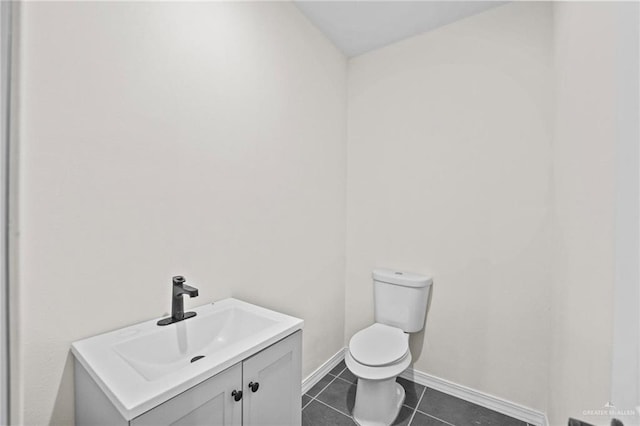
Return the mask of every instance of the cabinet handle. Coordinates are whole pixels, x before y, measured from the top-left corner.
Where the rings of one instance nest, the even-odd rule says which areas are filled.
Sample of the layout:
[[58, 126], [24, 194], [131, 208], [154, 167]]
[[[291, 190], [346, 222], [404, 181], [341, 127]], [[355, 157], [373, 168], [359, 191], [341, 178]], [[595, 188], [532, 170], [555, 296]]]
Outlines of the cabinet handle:
[[235, 399], [233, 400], [237, 402], [240, 401], [242, 399], [243, 393], [242, 391], [241, 391], [236, 390], [232, 391], [231, 396]]
[[257, 392], [259, 388], [259, 383], [257, 382], [250, 382], [249, 385], [248, 385], [252, 392]]

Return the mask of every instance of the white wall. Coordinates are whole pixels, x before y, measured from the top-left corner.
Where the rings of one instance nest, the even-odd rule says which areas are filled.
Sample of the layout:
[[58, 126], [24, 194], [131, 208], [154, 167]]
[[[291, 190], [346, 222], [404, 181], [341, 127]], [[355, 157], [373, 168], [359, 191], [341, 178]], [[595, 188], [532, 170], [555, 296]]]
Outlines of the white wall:
[[2, 2], [0, 6], [0, 136], [0, 224], [0, 251], [0, 425], [4, 425], [9, 423], [9, 329], [8, 321], [9, 317], [8, 268], [8, 247], [6, 243], [8, 239], [6, 223], [8, 219], [8, 187], [9, 183], [7, 178], [9, 135], [11, 130], [10, 125], [10, 108], [11, 32], [11, 10], [12, 6], [10, 2]]
[[[604, 406], [608, 402], [614, 403], [615, 411], [634, 410], [638, 403], [638, 341], [637, 244], [638, 86], [638, 16], [638, 4], [609, 2], [559, 2], [554, 5], [554, 33], [556, 80], [555, 88], [556, 118], [554, 153], [555, 254], [552, 319], [553, 325], [550, 365], [549, 418], [552, 425], [565, 424], [569, 415], [594, 424], [609, 424], [609, 415], [595, 416], [593, 411], [607, 411]], [[626, 424], [640, 424], [637, 415], [626, 419]]]
[[371, 271], [375, 267], [387, 267], [434, 274], [434, 290], [425, 333], [411, 337], [416, 369], [538, 409], [546, 408], [552, 237], [551, 147], [552, 125], [552, 6], [547, 3], [512, 3], [352, 59], [349, 64], [346, 321], [346, 343], [355, 332], [373, 321]]
[[144, 3], [101, 2], [50, 3], [24, 2], [21, 9], [20, 58], [20, 266], [19, 367], [16, 378], [23, 386], [14, 423], [72, 425], [73, 395], [69, 345], [73, 340], [162, 315], [170, 309], [170, 276], [182, 274], [201, 291], [199, 298], [184, 303], [193, 306], [232, 296], [305, 318], [303, 374], [309, 373], [342, 347], [344, 320], [345, 213], [346, 59], [289, 3]]
[[640, 148], [640, 2], [632, 3], [619, 3], [614, 11], [616, 92], [616, 156], [615, 249], [614, 312], [612, 383], [611, 401], [634, 414], [625, 416], [617, 415], [627, 425], [640, 425], [640, 414], [634, 407], [640, 407], [640, 282], [639, 278], [640, 256], [639, 242], [640, 220], [639, 210], [640, 198]]

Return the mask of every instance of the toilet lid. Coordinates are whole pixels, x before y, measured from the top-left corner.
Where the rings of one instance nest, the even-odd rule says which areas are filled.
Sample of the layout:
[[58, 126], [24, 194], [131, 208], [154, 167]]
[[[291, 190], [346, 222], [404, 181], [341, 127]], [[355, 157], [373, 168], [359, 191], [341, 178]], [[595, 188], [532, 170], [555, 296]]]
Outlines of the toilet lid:
[[393, 363], [404, 356], [408, 350], [408, 336], [400, 329], [382, 324], [377, 323], [360, 331], [351, 338], [349, 345], [349, 350], [353, 358], [360, 363], [370, 366], [382, 366]]

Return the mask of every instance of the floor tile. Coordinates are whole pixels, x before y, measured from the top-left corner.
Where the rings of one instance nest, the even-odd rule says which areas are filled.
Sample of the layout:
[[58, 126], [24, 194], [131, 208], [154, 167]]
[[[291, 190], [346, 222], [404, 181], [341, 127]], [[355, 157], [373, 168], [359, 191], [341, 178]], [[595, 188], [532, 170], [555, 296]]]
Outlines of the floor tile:
[[345, 361], [343, 360], [331, 370], [329, 374], [331, 374], [335, 376], [339, 375], [346, 367]]
[[468, 425], [479, 426], [526, 426], [526, 423], [502, 414], [432, 389], [427, 389], [417, 409], [422, 412], [458, 426], [464, 426]]
[[306, 393], [313, 398], [333, 380], [336, 378], [330, 375], [326, 375], [315, 385]]
[[353, 426], [355, 424], [351, 418], [334, 410], [333, 408], [328, 407], [317, 401], [312, 401], [302, 412], [302, 426]]
[[405, 399], [404, 404], [410, 407], [415, 408], [417, 405], [424, 389], [424, 386], [405, 379], [400, 377], [395, 380], [405, 389]]
[[408, 426], [411, 419], [411, 417], [414, 411], [415, 410], [411, 408], [406, 406], [403, 406], [400, 411], [392, 426]]
[[356, 385], [337, 379], [336, 379], [323, 391], [315, 398], [325, 403], [347, 415], [351, 414], [355, 400]]
[[307, 403], [311, 401], [312, 398], [306, 394], [302, 396], [302, 401], [301, 406], [304, 408], [307, 404]]
[[357, 383], [357, 376], [355, 376], [348, 368], [346, 369], [338, 376], [342, 379], [352, 383]]
[[449, 426], [448, 424], [429, 416], [419, 412], [416, 412], [411, 422], [411, 426]]

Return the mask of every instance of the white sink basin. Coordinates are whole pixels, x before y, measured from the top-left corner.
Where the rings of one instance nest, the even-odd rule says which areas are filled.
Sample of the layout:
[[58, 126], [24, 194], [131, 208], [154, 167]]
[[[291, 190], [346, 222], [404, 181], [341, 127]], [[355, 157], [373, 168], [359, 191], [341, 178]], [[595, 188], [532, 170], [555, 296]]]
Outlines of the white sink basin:
[[148, 381], [152, 381], [191, 365], [191, 360], [197, 356], [205, 357], [265, 330], [278, 323], [272, 319], [238, 307], [234, 307], [222, 311], [209, 313], [208, 315], [199, 315], [191, 319], [176, 324], [172, 327], [157, 327], [148, 333], [134, 337], [122, 343], [114, 345], [113, 349], [141, 375]]
[[193, 309], [198, 316], [167, 326], [157, 326], [156, 319], [72, 343], [72, 353], [106, 394], [114, 405], [126, 419], [131, 419], [272, 344], [303, 327], [302, 320], [234, 299], [225, 300]]

